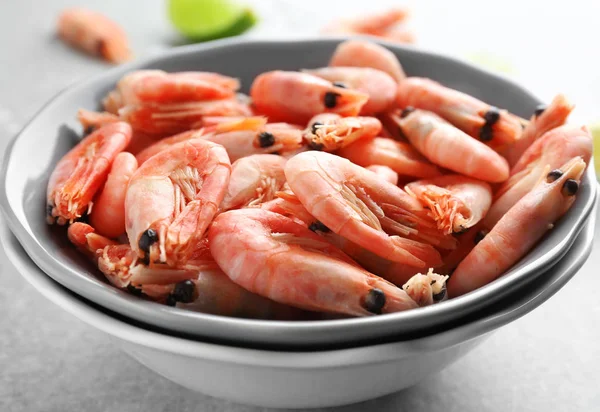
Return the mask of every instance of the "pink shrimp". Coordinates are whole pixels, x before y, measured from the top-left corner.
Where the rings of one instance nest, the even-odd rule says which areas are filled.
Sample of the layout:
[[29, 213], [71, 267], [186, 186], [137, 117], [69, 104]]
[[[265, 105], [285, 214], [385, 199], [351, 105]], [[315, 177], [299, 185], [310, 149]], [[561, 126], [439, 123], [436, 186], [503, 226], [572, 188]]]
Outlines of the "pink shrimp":
[[537, 110], [523, 131], [521, 137], [510, 146], [504, 155], [511, 167], [514, 166], [522, 155], [533, 143], [547, 132], [566, 123], [568, 116], [575, 107], [568, 101], [564, 95], [558, 94], [547, 108], [542, 107]]
[[209, 229], [209, 239], [211, 252], [216, 262], [232, 280], [249, 291], [279, 302], [304, 309], [362, 316], [406, 310], [417, 306], [405, 292], [388, 282], [364, 270], [355, 264], [342, 252], [302, 226], [283, 216], [260, 209], [240, 209], [219, 214]]
[[509, 168], [506, 160], [493, 150], [484, 144], [472, 138], [433, 113], [421, 110], [404, 110], [401, 115], [395, 114], [391, 115], [405, 136], [416, 149], [428, 159], [438, 165], [458, 173], [489, 182], [501, 182], [507, 179], [509, 174]]
[[194, 139], [203, 138], [212, 133], [211, 129], [205, 128], [193, 129], [157, 141], [144, 149], [137, 154], [136, 157], [138, 164], [140, 165], [156, 154], [178, 143]]
[[309, 70], [303, 70], [303, 72], [308, 73], [340, 85], [363, 92], [369, 96], [367, 103], [362, 107], [360, 115], [371, 115], [391, 109], [395, 102], [397, 91], [397, 85], [395, 79], [383, 71], [366, 67], [326, 67], [322, 68]]
[[166, 263], [173, 266], [189, 259], [198, 240], [202, 238], [224, 197], [230, 177], [231, 167], [227, 154], [222, 146], [200, 139], [195, 139], [179, 143], [162, 151], [141, 164], [130, 180], [125, 201], [126, 229], [132, 250], [140, 257], [152, 262]]
[[224, 211], [236, 208], [252, 206], [256, 206], [264, 202], [274, 199], [277, 191], [281, 190], [285, 182], [284, 168], [286, 159], [276, 155], [265, 154], [263, 155], [253, 155], [239, 159], [232, 164], [232, 172], [228, 188], [220, 208]]
[[337, 113], [343, 116], [357, 116], [368, 100], [368, 95], [358, 91], [336, 86], [326, 80], [306, 73], [281, 71], [271, 71], [258, 75], [252, 84], [250, 92], [254, 107], [259, 113], [269, 116], [270, 121], [283, 121], [298, 124], [304, 124], [314, 115], [325, 112]]
[[437, 223], [439, 229], [448, 234], [453, 233], [460, 233], [472, 227], [483, 219], [490, 207], [492, 200], [492, 189], [487, 183], [460, 175], [445, 175], [433, 179], [416, 181], [405, 186], [405, 191], [418, 199], [422, 205], [428, 208], [430, 214]]
[[93, 227], [83, 222], [75, 222], [68, 227], [67, 234], [69, 239], [77, 248], [79, 250], [91, 259], [95, 261], [99, 257], [99, 252], [107, 246], [116, 245], [117, 243], [101, 235], [97, 234]]
[[339, 19], [332, 22], [322, 29], [322, 33], [327, 34], [361, 34], [382, 36], [396, 25], [405, 21], [409, 15], [408, 9], [396, 7], [380, 12], [366, 15], [362, 14], [359, 18], [350, 19], [350, 18]]
[[366, 169], [373, 172], [385, 180], [395, 185], [399, 184], [398, 183], [398, 173], [389, 167], [384, 165], [378, 165], [374, 164], [366, 167]]
[[378, 135], [381, 130], [381, 123], [376, 117], [346, 117], [328, 120], [324, 120], [324, 116], [320, 115], [312, 118], [309, 123], [310, 127], [304, 132], [304, 138], [308, 143], [309, 147], [318, 150], [322, 150], [330, 152], [340, 149], [349, 145], [358, 140], [369, 139]]
[[395, 54], [389, 50], [375, 43], [362, 40], [348, 40], [339, 44], [333, 54], [329, 63], [330, 67], [366, 67], [376, 69], [384, 72], [388, 74], [397, 82], [402, 83], [406, 76], [402, 67]]
[[95, 201], [95, 203], [89, 218], [90, 223], [100, 235], [110, 238], [116, 238], [125, 233], [125, 196], [128, 184], [138, 165], [136, 158], [130, 153], [126, 152], [122, 152], [115, 157], [105, 184]]
[[61, 14], [58, 21], [58, 35], [67, 43], [91, 55], [99, 56], [108, 61], [114, 63], [121, 63], [131, 59], [132, 55], [129, 49], [126, 34], [117, 24], [100, 13], [77, 7], [65, 9]]
[[443, 300], [446, 298], [446, 281], [448, 280], [448, 276], [444, 276], [433, 272], [433, 269], [430, 268], [427, 274], [423, 274], [419, 273], [410, 278], [402, 287], [405, 292], [421, 307], [428, 306]]
[[450, 297], [455, 297], [472, 291], [496, 279], [525, 255], [572, 205], [586, 164], [579, 156], [570, 160], [559, 169], [548, 173], [550, 168], [546, 167], [547, 176], [543, 177], [537, 185], [511, 208], [485, 237], [478, 243], [464, 260], [457, 267], [448, 283], [448, 290]]
[[495, 193], [493, 204], [484, 220], [486, 228], [490, 229], [527, 193], [532, 189], [544, 174], [547, 166], [553, 169], [559, 167], [571, 158], [580, 156], [586, 164], [590, 161], [593, 150], [592, 137], [587, 127], [566, 124], [551, 130], [532, 144], [525, 152], [511, 171], [511, 176]]
[[431, 245], [453, 248], [454, 240], [440, 233], [417, 200], [408, 195], [401, 189], [381, 179], [375, 174], [341, 157], [322, 152], [310, 151], [296, 155], [287, 161], [285, 173], [289, 186], [308, 212], [334, 232], [387, 259], [408, 264], [417, 267], [436, 266], [441, 264], [441, 256]]
[[98, 128], [107, 124], [119, 122], [121, 120], [118, 116], [108, 112], [97, 112], [91, 111], [84, 109], [79, 109], [77, 115], [78, 120], [83, 127], [84, 133], [88, 134], [92, 132]]
[[522, 135], [522, 125], [518, 118], [504, 110], [500, 110], [464, 93], [446, 87], [430, 79], [414, 77], [410, 77], [399, 84], [397, 102], [400, 108], [413, 108], [431, 111], [448, 121], [472, 137], [494, 148], [499, 149], [513, 143]]
[[72, 149], [58, 162], [49, 179], [47, 190], [47, 220], [49, 224], [56, 223], [60, 225], [73, 222], [91, 209], [94, 196], [103, 185], [109, 172], [112, 163], [115, 158], [128, 144], [131, 137], [131, 128], [125, 123], [119, 122], [106, 125], [86, 137]]
[[380, 165], [387, 166], [399, 175], [423, 178], [438, 176], [442, 173], [438, 167], [431, 163], [412, 146], [410, 144], [396, 141], [389, 138], [381, 137], [376, 137], [372, 139], [361, 139], [339, 150], [337, 154], [348, 159], [352, 162], [361, 166], [366, 167], [373, 165]]

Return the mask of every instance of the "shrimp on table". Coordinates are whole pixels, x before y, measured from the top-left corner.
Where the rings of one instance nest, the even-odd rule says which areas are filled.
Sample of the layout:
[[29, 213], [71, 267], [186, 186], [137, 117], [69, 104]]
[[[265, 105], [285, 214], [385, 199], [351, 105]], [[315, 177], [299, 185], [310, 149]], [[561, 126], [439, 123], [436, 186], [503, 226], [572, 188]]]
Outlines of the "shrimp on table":
[[528, 193], [513, 206], [492, 229], [473, 249], [454, 271], [448, 283], [448, 290], [450, 297], [455, 297], [472, 291], [496, 279], [525, 255], [573, 204], [586, 164], [579, 156], [570, 160], [558, 169], [552, 171], [546, 166], [546, 176]]
[[309, 126], [304, 133], [304, 139], [308, 142], [308, 146], [313, 149], [331, 152], [347, 146], [358, 140], [370, 139], [378, 135], [382, 126], [380, 121], [374, 117], [342, 117], [335, 119], [331, 117], [328, 121], [322, 114], [314, 117], [309, 121]]
[[437, 274], [430, 268], [427, 274], [423, 274], [419, 273], [410, 278], [402, 287], [405, 292], [421, 307], [428, 306], [443, 300], [446, 299], [446, 282], [449, 277]]
[[332, 82], [337, 85], [355, 89], [368, 95], [369, 97], [367, 103], [362, 107], [360, 115], [371, 115], [391, 109], [395, 104], [397, 89], [397, 83], [390, 75], [380, 70], [366, 67], [327, 67], [323, 68], [308, 70], [303, 70], [303, 72], [308, 73]]
[[396, 172], [388, 166], [382, 165], [373, 164], [364, 168], [373, 172], [385, 180], [397, 186], [399, 177], [397, 172]]
[[228, 188], [220, 208], [223, 211], [237, 208], [257, 206], [275, 198], [276, 193], [283, 188], [285, 181], [284, 167], [287, 160], [280, 156], [269, 154], [263, 155], [253, 155], [239, 159], [232, 164], [232, 172]]
[[339, 150], [337, 154], [348, 159], [352, 162], [361, 166], [366, 167], [373, 165], [380, 165], [387, 166], [399, 175], [421, 178], [425, 178], [438, 176], [442, 173], [439, 168], [428, 160], [422, 155], [410, 144], [383, 137], [376, 137], [372, 139], [361, 139]]
[[509, 174], [509, 168], [506, 160], [488, 146], [474, 139], [433, 113], [421, 110], [404, 109], [401, 114], [390, 114], [405, 136], [417, 150], [433, 163], [458, 173], [489, 182], [501, 182], [507, 179]]
[[297, 124], [306, 124], [310, 118], [319, 113], [330, 112], [339, 114], [343, 116], [357, 116], [368, 100], [368, 95], [358, 91], [337, 86], [326, 80], [306, 73], [285, 71], [273, 71], [264, 73], [256, 77], [252, 84], [250, 92], [254, 108], [261, 114], [268, 116], [270, 121], [282, 121]]
[[339, 44], [330, 59], [329, 66], [334, 67], [364, 67], [376, 69], [388, 74], [397, 82], [402, 83], [406, 76], [402, 67], [395, 54], [384, 47], [372, 42], [361, 40], [348, 40]]
[[419, 200], [423, 206], [427, 208], [430, 214], [437, 223], [439, 229], [448, 234], [455, 233], [461, 233], [477, 224], [485, 216], [491, 205], [492, 199], [492, 189], [488, 183], [460, 175], [446, 175], [426, 180], [414, 181], [405, 186], [405, 191]]
[[522, 126], [519, 119], [505, 110], [501, 110], [464, 93], [444, 86], [430, 79], [414, 77], [409, 77], [398, 86], [397, 102], [400, 108], [413, 108], [431, 111], [448, 121], [470, 136], [482, 142], [495, 149], [500, 149], [515, 142], [522, 134]]
[[49, 179], [47, 190], [47, 220], [49, 224], [57, 223], [61, 225], [72, 222], [91, 211], [93, 198], [106, 181], [112, 163], [116, 156], [128, 145], [132, 132], [130, 126], [123, 122], [107, 124], [86, 137], [73, 148], [58, 162]]
[[231, 170], [231, 165], [225, 149], [221, 146], [201, 139], [195, 139], [179, 143], [162, 151], [141, 164], [130, 180], [125, 199], [125, 211], [126, 229], [131, 248], [140, 259], [154, 263], [166, 263], [172, 266], [186, 262], [192, 254], [195, 246], [203, 236], [208, 226], [217, 212], [226, 192]]
[[386, 33], [391, 30], [397, 25], [405, 21], [409, 15], [409, 11], [405, 8], [396, 7], [380, 12], [367, 15], [363, 15], [359, 18], [351, 19], [350, 18], [338, 19], [332, 22], [322, 29], [322, 34], [356, 34], [371, 35], [385, 37]]
[[115, 158], [112, 165], [103, 188], [97, 197], [93, 208], [89, 216], [90, 225], [94, 227], [99, 234], [114, 239], [125, 233], [125, 197], [128, 184], [138, 165], [136, 158], [131, 153], [125, 152], [121, 152]]
[[567, 124], [551, 130], [534, 142], [525, 152], [511, 170], [511, 177], [499, 187], [496, 191], [492, 205], [484, 220], [486, 228], [490, 229], [527, 193], [531, 190], [544, 175], [546, 167], [554, 169], [559, 167], [570, 159], [578, 156], [582, 158], [585, 163], [589, 163], [593, 150], [592, 136], [586, 126], [578, 126]]
[[566, 123], [568, 117], [574, 107], [563, 94], [556, 96], [548, 107], [543, 106], [538, 108], [523, 131], [521, 137], [510, 146], [509, 146], [504, 155], [511, 167], [515, 165], [524, 152], [539, 138], [549, 131]]
[[440, 232], [419, 202], [391, 183], [384, 181], [375, 174], [343, 158], [323, 152], [309, 151], [298, 155], [288, 160], [285, 170], [288, 185], [309, 213], [331, 230], [345, 238], [389, 260], [400, 262], [420, 268], [441, 265], [441, 258], [438, 251], [432, 245], [451, 249], [456, 245], [453, 238]]
[[61, 14], [58, 21], [58, 33], [59, 37], [69, 44], [92, 55], [98, 56], [112, 63], [121, 63], [131, 59], [132, 55], [129, 49], [126, 34], [117, 24], [100, 13], [77, 7], [65, 9]]
[[219, 214], [209, 229], [209, 240], [211, 252], [216, 262], [233, 281], [249, 291], [281, 303], [307, 310], [321, 311], [359, 316], [395, 312], [413, 308], [417, 305], [399, 288], [359, 267], [342, 252], [306, 228], [283, 216], [260, 209], [240, 209]]

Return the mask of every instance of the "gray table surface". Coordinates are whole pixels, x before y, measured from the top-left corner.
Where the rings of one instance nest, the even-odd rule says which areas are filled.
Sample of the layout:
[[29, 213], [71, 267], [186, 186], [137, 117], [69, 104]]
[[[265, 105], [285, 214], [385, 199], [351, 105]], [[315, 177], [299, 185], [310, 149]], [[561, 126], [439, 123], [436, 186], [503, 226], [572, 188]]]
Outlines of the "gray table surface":
[[[452, 366], [410, 389], [362, 404], [335, 409], [341, 411], [377, 410], [394, 411], [585, 411], [600, 410], [600, 327], [600, 302], [596, 289], [600, 250], [597, 245], [591, 258], [577, 276], [552, 299], [533, 312], [496, 332], [482, 345]], [[0, 249], [0, 411], [258, 411], [262, 409], [229, 403], [186, 390], [151, 372], [118, 350], [108, 338], [47, 301], [19, 276]], [[478, 2], [463, 0], [446, 7], [431, 1], [415, 2], [415, 26], [422, 45], [459, 55], [494, 50], [493, 56], [511, 62], [513, 75], [547, 99], [556, 90], [567, 91], [579, 103], [578, 116], [582, 119], [600, 107], [600, 80], [597, 75], [597, 60], [580, 40], [589, 34], [600, 10], [583, 9], [577, 4], [565, 11], [562, 4], [506, 1], [487, 10], [477, 9], [479, 18], [470, 17]], [[63, 7], [76, 2], [21, 0], [1, 3], [0, 12], [0, 149], [41, 106], [53, 94], [74, 81], [106, 69], [107, 65], [70, 51], [53, 36], [55, 17]], [[320, 25], [334, 15], [365, 10], [365, 5], [357, 1], [303, 2], [255, 0], [255, 4], [263, 16], [263, 23], [251, 36], [285, 36], [315, 33]], [[170, 47], [178, 41], [166, 20], [162, 1], [90, 1], [83, 2], [110, 15], [126, 27], [138, 56], [143, 56]], [[600, 30], [595, 28], [593, 39], [598, 39]], [[380, 1], [382, 8], [393, 1]]]

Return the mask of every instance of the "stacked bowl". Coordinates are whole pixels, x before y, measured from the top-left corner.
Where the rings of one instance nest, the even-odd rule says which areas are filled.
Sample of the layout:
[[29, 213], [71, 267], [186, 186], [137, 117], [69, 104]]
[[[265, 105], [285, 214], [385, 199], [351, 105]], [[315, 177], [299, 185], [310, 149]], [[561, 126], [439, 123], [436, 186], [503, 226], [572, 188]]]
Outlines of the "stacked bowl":
[[[499, 279], [469, 294], [431, 306], [404, 312], [366, 318], [313, 321], [267, 321], [232, 318], [188, 311], [143, 300], [110, 286], [98, 274], [97, 270], [69, 244], [64, 229], [49, 227], [45, 221], [45, 190], [48, 177], [57, 162], [78, 140], [77, 125], [71, 120], [79, 108], [96, 109], [99, 101], [127, 71], [145, 68], [173, 71], [202, 70], [219, 72], [239, 78], [246, 87], [258, 73], [273, 69], [291, 70], [323, 66], [341, 39], [300, 41], [254, 41], [230, 40], [180, 48], [151, 59], [120, 67], [63, 91], [38, 113], [9, 146], [4, 159], [0, 192], [0, 203], [5, 219], [2, 238], [8, 256], [22, 275], [44, 295], [76, 316], [114, 337], [126, 352], [156, 372], [190, 389], [244, 403], [277, 407], [314, 407], [347, 404], [379, 396], [405, 388], [442, 369], [481, 342], [487, 334], [532, 310], [559, 290], [585, 262], [591, 250], [595, 222], [596, 180], [593, 169], [588, 168], [573, 206], [532, 251]], [[383, 43], [396, 54], [408, 74], [428, 77], [524, 117], [529, 117], [540, 102], [528, 92], [507, 80], [451, 58]]]

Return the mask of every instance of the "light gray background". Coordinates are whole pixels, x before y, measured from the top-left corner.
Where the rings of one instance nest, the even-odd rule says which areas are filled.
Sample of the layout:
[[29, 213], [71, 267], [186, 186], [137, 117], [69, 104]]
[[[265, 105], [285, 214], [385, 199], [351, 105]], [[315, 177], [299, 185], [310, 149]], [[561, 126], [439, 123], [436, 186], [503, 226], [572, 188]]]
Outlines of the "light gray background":
[[[597, 283], [600, 250], [597, 245], [589, 261], [575, 278], [552, 299], [527, 316], [499, 330], [469, 355], [444, 371], [413, 388], [363, 404], [334, 409], [338, 411], [378, 410], [383, 411], [543, 411], [547, 410], [584, 411], [600, 410], [600, 301]], [[17, 274], [0, 249], [0, 411], [257, 411], [261, 409], [230, 403], [187, 391], [154, 374], [118, 350], [108, 338], [45, 300]], [[421, 1], [407, 2], [414, 10], [413, 24], [421, 46], [468, 58], [485, 55], [510, 66], [512, 76], [543, 98], [550, 99], [555, 92], [564, 91], [579, 105], [573, 118], [585, 122], [600, 120], [600, 83], [597, 41], [600, 37], [600, 4], [510, 1], [486, 3], [469, 0], [447, 2]], [[107, 13], [126, 28], [138, 57], [158, 52], [179, 42], [166, 20], [164, 1], [122, 0], [75, 1], [5, 0], [0, 5], [0, 149], [53, 94], [72, 82], [106, 69], [107, 65], [71, 51], [53, 37], [56, 15], [66, 5], [83, 4]], [[348, 15], [374, 8], [374, 2], [344, 1], [308, 1], [257, 0], [253, 2], [263, 17], [262, 25], [248, 35], [259, 37], [313, 35], [333, 16]], [[399, 2], [377, 1], [377, 9]]]

